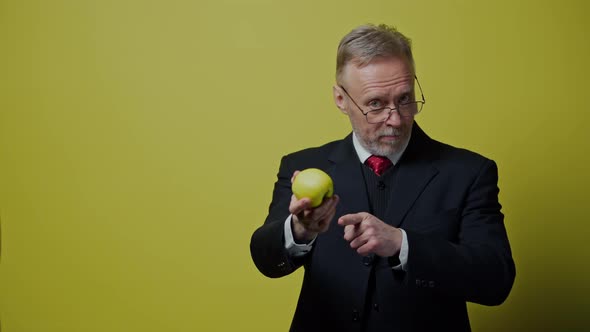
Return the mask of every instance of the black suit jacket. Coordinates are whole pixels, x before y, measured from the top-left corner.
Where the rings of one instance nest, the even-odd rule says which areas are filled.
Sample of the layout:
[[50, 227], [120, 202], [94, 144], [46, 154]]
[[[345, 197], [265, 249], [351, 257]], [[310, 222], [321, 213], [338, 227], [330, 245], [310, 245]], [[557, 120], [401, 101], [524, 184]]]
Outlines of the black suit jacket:
[[[358, 331], [362, 330], [395, 331], [465, 331], [470, 329], [465, 301], [497, 306], [507, 298], [514, 280], [515, 269], [498, 199], [497, 168], [494, 162], [470, 151], [456, 148], [430, 139], [415, 123], [412, 136], [405, 152], [397, 165], [391, 198], [383, 221], [406, 230], [409, 247], [407, 271], [393, 271], [385, 259], [378, 259], [370, 264], [355, 252], [343, 238], [343, 228], [337, 224], [337, 218], [345, 214], [370, 211], [361, 165], [352, 143], [352, 135], [317, 148], [306, 149], [283, 157], [281, 163], [266, 222], [254, 232], [251, 241], [251, 255], [258, 269], [268, 277], [281, 277], [291, 273], [301, 266], [306, 267], [297, 309], [291, 327], [291, 331]], [[290, 179], [294, 171], [311, 167], [320, 168], [333, 178], [336, 193], [341, 197], [335, 217], [328, 231], [319, 235], [311, 252], [302, 258], [290, 257], [284, 247], [284, 223], [289, 214], [288, 207], [292, 193]]]

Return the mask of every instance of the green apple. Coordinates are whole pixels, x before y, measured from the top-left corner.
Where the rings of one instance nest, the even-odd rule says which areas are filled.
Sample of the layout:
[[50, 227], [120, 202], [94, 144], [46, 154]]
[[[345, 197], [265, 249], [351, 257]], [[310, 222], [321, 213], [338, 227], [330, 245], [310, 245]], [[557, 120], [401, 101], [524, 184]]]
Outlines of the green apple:
[[320, 206], [324, 198], [332, 197], [333, 193], [333, 182], [330, 176], [322, 170], [315, 168], [308, 168], [297, 174], [292, 185], [292, 189], [293, 193], [297, 199], [308, 198], [311, 200], [311, 206], [314, 207]]

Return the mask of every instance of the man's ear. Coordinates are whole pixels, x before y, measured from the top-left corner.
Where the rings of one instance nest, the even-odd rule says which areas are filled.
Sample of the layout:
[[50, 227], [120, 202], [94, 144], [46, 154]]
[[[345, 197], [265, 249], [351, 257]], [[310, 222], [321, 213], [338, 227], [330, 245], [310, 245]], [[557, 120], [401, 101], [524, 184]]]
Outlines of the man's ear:
[[333, 88], [333, 95], [334, 101], [336, 105], [341, 111], [342, 113], [347, 114], [346, 102], [344, 92], [341, 87], [337, 86], [339, 85], [334, 85]]

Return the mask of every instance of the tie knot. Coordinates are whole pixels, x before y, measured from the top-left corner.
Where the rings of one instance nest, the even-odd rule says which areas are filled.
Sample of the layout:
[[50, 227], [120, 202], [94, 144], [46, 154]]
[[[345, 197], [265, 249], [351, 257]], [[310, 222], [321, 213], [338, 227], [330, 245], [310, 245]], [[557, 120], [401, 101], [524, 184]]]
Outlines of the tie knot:
[[393, 165], [392, 163], [387, 157], [371, 155], [366, 161], [365, 164], [371, 168], [376, 175], [380, 176], [389, 168]]

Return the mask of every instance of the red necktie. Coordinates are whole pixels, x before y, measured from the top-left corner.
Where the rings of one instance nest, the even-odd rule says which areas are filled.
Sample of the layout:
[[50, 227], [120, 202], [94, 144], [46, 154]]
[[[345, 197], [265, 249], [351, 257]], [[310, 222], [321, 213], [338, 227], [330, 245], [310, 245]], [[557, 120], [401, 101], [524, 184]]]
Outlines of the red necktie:
[[371, 155], [365, 162], [365, 164], [369, 166], [374, 172], [376, 175], [380, 176], [389, 168], [393, 165], [392, 163], [387, 157]]

